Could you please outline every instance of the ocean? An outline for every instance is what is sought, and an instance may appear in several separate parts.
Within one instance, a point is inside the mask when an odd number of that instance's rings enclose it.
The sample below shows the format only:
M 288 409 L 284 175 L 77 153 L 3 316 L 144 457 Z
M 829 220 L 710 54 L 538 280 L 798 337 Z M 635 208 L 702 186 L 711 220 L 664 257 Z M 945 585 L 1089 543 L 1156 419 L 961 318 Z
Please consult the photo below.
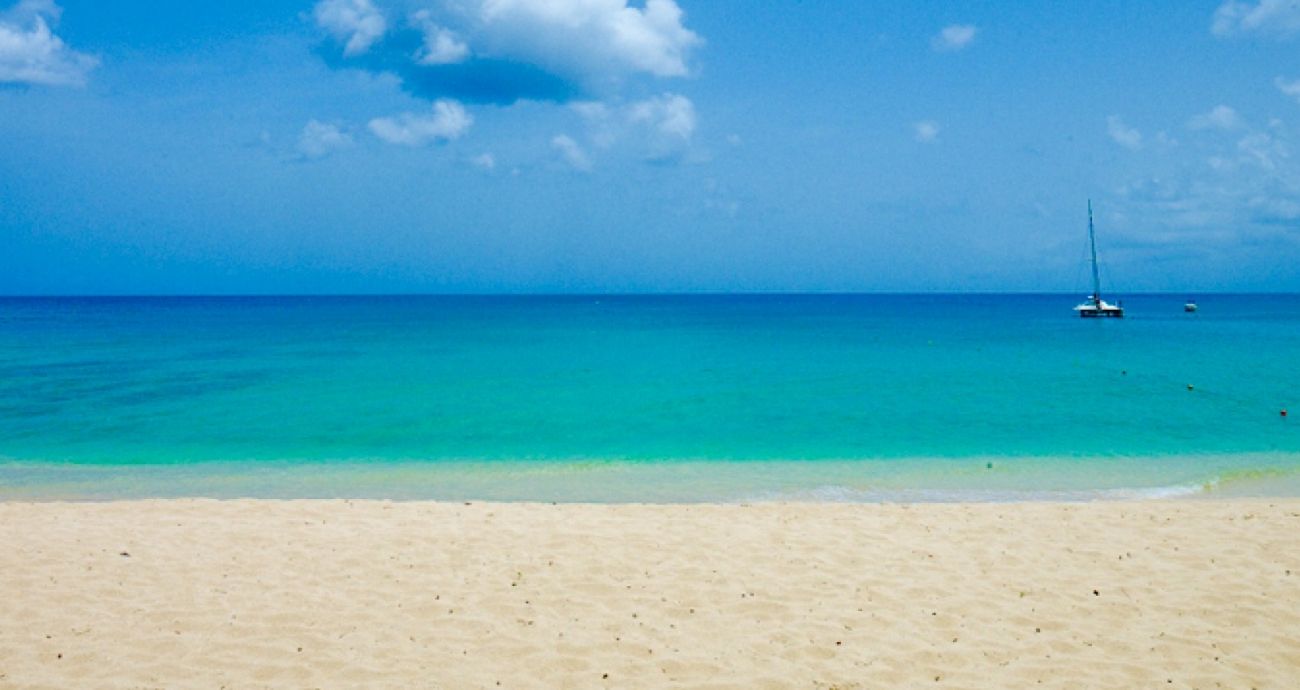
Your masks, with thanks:
M 380 497 L 398 499 L 579 501 L 982 500 L 1134 498 L 1182 495 L 1300 495 L 1300 295 L 1197 295 L 1198 313 L 1183 313 L 1184 295 L 1123 295 L 1124 320 L 1079 320 L 1072 311 L 1080 295 L 917 295 L 449 296 L 0 298 L 0 498 L 107 498 L 157 496 Z

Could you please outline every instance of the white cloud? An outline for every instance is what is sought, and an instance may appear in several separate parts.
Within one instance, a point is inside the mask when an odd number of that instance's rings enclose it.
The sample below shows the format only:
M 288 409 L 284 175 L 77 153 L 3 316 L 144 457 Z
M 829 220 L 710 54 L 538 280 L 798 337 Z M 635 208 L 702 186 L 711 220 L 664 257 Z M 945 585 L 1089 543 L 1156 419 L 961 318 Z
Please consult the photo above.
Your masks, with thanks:
M 339 149 L 349 147 L 352 143 L 351 137 L 337 126 L 312 119 L 306 125 L 300 135 L 297 146 L 300 153 L 304 156 L 310 158 L 321 158 Z
M 1300 31 L 1300 4 L 1294 0 L 1260 0 L 1254 4 L 1237 0 L 1226 1 L 1216 10 L 1211 29 L 1216 36 L 1227 36 L 1252 33 L 1280 35 L 1289 35 Z
M 316 4 L 313 14 L 318 25 L 326 30 L 337 39 L 346 41 L 344 49 L 344 56 L 353 56 L 363 54 L 386 33 L 388 26 L 383 14 L 368 0 L 322 0 Z
M 597 101 L 580 101 L 569 104 L 569 108 L 579 115 L 586 123 L 590 140 L 596 146 L 602 148 L 608 148 L 613 146 L 623 134 L 621 124 L 615 117 L 615 109 L 603 102 Z
M 636 76 L 681 77 L 690 74 L 689 54 L 704 41 L 684 24 L 684 15 L 676 0 L 442 0 L 319 0 L 315 6 L 315 22 L 344 44 L 343 57 L 367 56 L 352 63 L 367 70 L 392 74 L 412 94 L 429 98 L 455 98 L 464 102 L 506 104 L 522 100 L 568 102 L 575 99 L 616 95 L 629 78 Z M 400 16 L 406 19 L 391 25 L 384 18 Z M 453 73 L 445 67 L 452 64 L 459 65 Z
M 1132 181 L 1118 190 L 1134 220 L 1135 241 L 1166 250 L 1171 245 L 1186 247 L 1194 236 L 1201 245 L 1233 246 L 1276 235 L 1272 233 L 1300 230 L 1300 160 L 1292 156 L 1293 144 L 1289 130 L 1282 122 L 1272 121 L 1265 127 L 1255 128 L 1242 118 L 1233 127 L 1242 134 L 1231 138 L 1213 135 L 1211 129 L 1192 130 L 1192 145 L 1183 149 L 1196 158 L 1158 157 L 1132 157 L 1127 164 L 1138 167 Z
M 424 36 L 423 44 L 414 57 L 418 63 L 424 65 L 454 64 L 464 61 L 470 54 L 469 46 L 459 38 L 456 33 L 434 22 L 431 13 L 427 10 L 421 10 L 412 15 L 412 22 L 421 28 Z
M 579 101 L 570 104 L 569 107 L 585 119 L 592 120 L 601 120 L 609 117 L 609 106 L 602 102 L 598 101 Z
M 698 122 L 694 104 L 688 97 L 668 92 L 626 105 L 616 105 L 595 101 L 573 102 L 569 107 L 585 121 L 589 143 L 599 148 L 608 149 L 620 143 L 629 144 L 648 160 L 662 162 L 683 158 L 690 150 Z
M 471 164 L 483 170 L 489 171 L 495 169 L 496 163 L 494 156 L 490 153 L 485 152 L 470 159 Z
M 634 123 L 647 125 L 663 136 L 685 141 L 690 139 L 696 127 L 697 120 L 693 103 L 686 97 L 670 93 L 666 94 L 630 105 L 628 113 L 629 120 Z
M 937 141 L 938 136 L 941 128 L 939 124 L 931 120 L 925 120 L 913 124 L 914 140 L 923 143 L 931 143 Z
M 1218 105 L 1209 111 L 1191 118 L 1188 124 L 1189 128 L 1196 130 L 1206 129 L 1231 130 L 1236 129 L 1242 126 L 1242 120 L 1238 113 L 1231 107 L 1224 105 Z
M 409 146 L 419 146 L 440 140 L 447 141 L 459 138 L 469 129 L 474 119 L 469 115 L 461 104 L 452 100 L 442 99 L 434 102 L 432 115 L 417 115 L 410 113 L 403 113 L 396 117 L 372 119 L 367 126 L 373 134 L 386 142 Z
M 565 162 L 576 170 L 585 171 L 591 170 L 592 164 L 586 153 L 578 143 L 569 136 L 561 134 L 552 138 L 551 144 Z
M 688 71 L 686 61 L 688 52 L 703 41 L 682 24 L 683 13 L 674 0 L 646 0 L 643 7 L 630 6 L 625 0 L 472 0 L 479 4 L 477 17 L 486 51 L 497 56 L 533 62 L 563 74 L 582 76 L 605 73 L 616 67 L 663 77 L 685 75 Z
M 1279 76 L 1274 81 L 1275 86 L 1285 95 L 1300 101 L 1300 79 L 1288 81 Z
M 1231 150 L 1220 151 L 1207 158 L 1208 165 L 1215 171 L 1227 174 L 1246 175 L 1253 171 L 1276 171 L 1285 168 L 1290 158 L 1290 148 L 1285 138 L 1262 131 L 1250 130 L 1236 142 Z
M 58 86 L 80 86 L 85 84 L 88 73 L 99 64 L 98 58 L 71 50 L 51 29 L 51 24 L 56 24 L 61 14 L 61 9 L 51 0 L 24 0 L 0 16 L 0 83 L 16 83 Z
M 1107 118 L 1107 127 L 1109 136 L 1117 143 L 1129 149 L 1137 149 L 1141 147 L 1142 143 L 1142 135 L 1137 129 L 1127 126 L 1118 115 L 1112 115 Z
M 975 25 L 958 25 L 954 24 L 943 28 L 931 41 L 932 49 L 939 51 L 958 51 L 968 46 L 974 39 L 978 30 Z
M 1237 142 L 1237 150 L 1239 154 L 1239 163 L 1256 166 L 1265 170 L 1275 170 L 1285 159 L 1289 158 L 1289 151 L 1283 142 L 1264 132 L 1251 132 Z

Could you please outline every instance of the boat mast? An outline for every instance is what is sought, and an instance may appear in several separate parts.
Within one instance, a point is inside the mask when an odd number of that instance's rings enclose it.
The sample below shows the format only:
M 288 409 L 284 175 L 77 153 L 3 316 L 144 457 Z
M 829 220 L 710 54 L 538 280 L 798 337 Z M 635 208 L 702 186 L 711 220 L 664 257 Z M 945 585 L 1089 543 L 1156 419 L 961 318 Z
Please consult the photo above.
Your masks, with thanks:
M 1094 288 L 1093 296 L 1095 303 L 1100 304 L 1100 284 L 1096 252 L 1091 201 L 1089 198 L 1088 205 L 1089 237 L 1090 241 L 1092 273 Z

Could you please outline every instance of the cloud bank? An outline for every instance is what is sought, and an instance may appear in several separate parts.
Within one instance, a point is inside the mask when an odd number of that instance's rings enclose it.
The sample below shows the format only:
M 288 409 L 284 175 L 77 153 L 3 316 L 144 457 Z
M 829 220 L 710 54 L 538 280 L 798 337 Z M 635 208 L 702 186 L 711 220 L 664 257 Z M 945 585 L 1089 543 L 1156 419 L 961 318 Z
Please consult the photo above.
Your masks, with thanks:
M 1208 252 L 1216 247 L 1237 245 L 1283 233 L 1300 233 L 1300 161 L 1292 154 L 1298 142 L 1283 122 L 1252 123 L 1232 109 L 1224 105 L 1192 119 L 1193 123 L 1205 117 L 1208 127 L 1193 128 L 1188 150 L 1196 154 L 1193 158 L 1133 157 L 1134 172 L 1118 192 L 1126 215 L 1132 222 L 1128 240 L 1136 247 L 1188 246 L 1193 238 Z M 1231 112 L 1231 118 L 1215 116 Z
M 73 50 L 51 31 L 51 26 L 57 25 L 62 10 L 51 0 L 23 0 L 12 8 L 0 14 L 0 83 L 12 83 L 57 86 L 83 86 L 88 75 L 100 62 L 97 58 Z
M 333 64 L 394 73 L 411 93 L 433 99 L 445 97 L 468 102 L 510 103 L 522 99 L 568 102 L 583 94 L 612 89 L 630 76 L 679 77 L 689 74 L 688 56 L 703 40 L 684 24 L 684 14 L 674 0 L 648 0 L 638 7 L 625 0 L 464 0 L 406 14 L 365 0 L 320 0 L 312 14 L 317 25 L 343 48 Z

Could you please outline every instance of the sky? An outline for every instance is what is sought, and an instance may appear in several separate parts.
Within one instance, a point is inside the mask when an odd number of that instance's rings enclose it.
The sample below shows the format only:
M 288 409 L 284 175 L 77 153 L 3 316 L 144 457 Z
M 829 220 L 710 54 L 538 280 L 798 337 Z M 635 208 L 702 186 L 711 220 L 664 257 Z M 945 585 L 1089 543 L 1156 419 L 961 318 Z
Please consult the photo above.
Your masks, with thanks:
M 0 294 L 442 293 L 808 291 L 1088 291 L 1087 202 L 1092 199 L 1107 292 L 1300 291 L 1300 4 L 1290 0 L 1144 2 L 734 2 L 723 0 L 234 0 L 218 3 L 70 0 L 0 0 Z

